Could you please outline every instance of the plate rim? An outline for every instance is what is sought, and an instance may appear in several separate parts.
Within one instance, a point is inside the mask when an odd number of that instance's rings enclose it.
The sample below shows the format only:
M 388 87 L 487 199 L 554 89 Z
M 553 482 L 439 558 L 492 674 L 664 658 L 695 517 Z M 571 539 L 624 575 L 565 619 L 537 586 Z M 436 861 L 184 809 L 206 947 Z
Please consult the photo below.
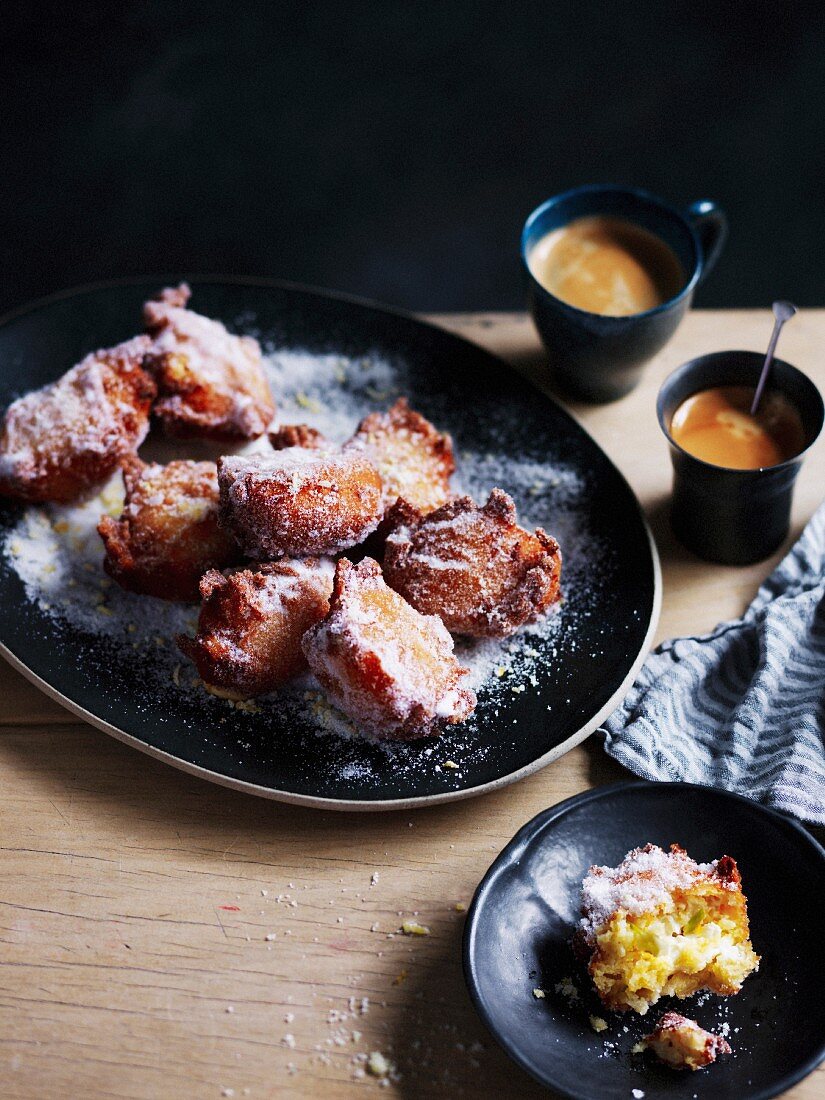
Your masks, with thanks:
M 596 715 L 562 742 L 521 768 L 492 780 L 468 788 L 406 798 L 364 800 L 334 798 L 291 792 L 234 778 L 193 763 L 142 741 L 71 700 L 36 673 L 0 639 L 0 654 L 29 681 L 75 716 L 119 741 L 181 771 L 217 785 L 269 800 L 321 809 L 348 812 L 382 812 L 414 809 L 477 797 L 513 784 L 546 767 L 589 737 L 623 700 L 650 650 L 661 613 L 663 589 L 660 560 L 654 536 L 638 497 L 622 472 L 603 448 L 563 405 L 524 375 L 519 374 L 525 383 L 553 402 L 600 450 L 628 489 L 648 540 L 653 576 L 653 598 L 647 630 L 627 675 Z M 473 341 L 413 312 L 386 306 L 366 298 L 295 282 L 258 277 L 168 274 L 160 276 L 135 276 L 91 282 L 41 297 L 0 316 L 0 327 L 51 304 L 86 293 L 153 282 L 185 280 L 195 285 L 205 283 L 291 290 L 359 305 L 436 330 L 452 339 L 468 345 L 499 362 L 507 371 L 518 371 L 499 356 Z
M 628 780 L 587 789 L 539 812 L 521 826 L 490 865 L 480 880 L 468 909 L 462 940 L 462 969 L 465 983 L 473 1005 L 488 1032 L 507 1055 L 535 1080 L 545 1087 L 549 1087 L 566 1100 L 592 1100 L 588 1093 L 571 1091 L 549 1078 L 527 1058 L 522 1056 L 494 1024 L 477 984 L 472 954 L 477 932 L 479 915 L 486 893 L 499 873 L 513 863 L 540 830 L 579 806 L 609 795 L 654 789 L 681 793 L 687 790 L 694 790 L 743 804 L 797 834 L 825 864 L 825 848 L 803 824 L 790 816 L 745 796 L 722 788 L 693 783 Z M 770 1100 L 791 1088 L 808 1076 L 825 1060 L 825 1035 L 818 1051 L 774 1085 L 748 1094 L 748 1100 Z

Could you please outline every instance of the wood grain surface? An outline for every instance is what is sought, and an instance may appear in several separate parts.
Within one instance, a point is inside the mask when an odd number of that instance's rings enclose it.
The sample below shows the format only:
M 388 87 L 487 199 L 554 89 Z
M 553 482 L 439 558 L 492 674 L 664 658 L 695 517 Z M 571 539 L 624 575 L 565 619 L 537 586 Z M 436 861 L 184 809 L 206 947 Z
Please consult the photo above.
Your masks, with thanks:
M 408 813 L 340 815 L 271 803 L 215 786 L 173 770 L 81 724 L 5 665 L 0 668 L 0 1066 L 5 1097 L 345 1097 L 361 1095 L 511 1097 L 548 1096 L 508 1060 L 478 1022 L 466 993 L 459 964 L 463 913 L 482 874 L 516 830 L 538 811 L 591 786 L 627 778 L 593 739 L 516 786 L 474 800 Z M 771 331 L 769 312 L 693 312 L 632 395 L 613 405 L 572 410 L 627 476 L 646 508 L 663 558 L 664 602 L 657 637 L 700 631 L 741 612 L 777 558 L 745 569 L 707 565 L 678 547 L 666 521 L 671 468 L 654 412 L 655 393 L 667 372 L 686 358 L 720 348 L 762 349 Z M 539 383 L 543 364 L 534 330 L 522 314 L 437 317 L 438 322 L 495 351 Z M 803 312 L 784 332 L 781 354 L 825 385 L 825 311 Z M 825 471 L 825 443 L 811 454 L 797 485 L 793 535 L 820 502 Z M 384 1082 L 364 1073 L 364 1055 L 379 1050 L 397 1067 L 396 1079 Z M 825 1069 L 821 1068 L 786 1096 L 814 1100 L 825 1093 Z M 404 936 L 397 930 L 410 917 L 429 927 L 429 935 Z

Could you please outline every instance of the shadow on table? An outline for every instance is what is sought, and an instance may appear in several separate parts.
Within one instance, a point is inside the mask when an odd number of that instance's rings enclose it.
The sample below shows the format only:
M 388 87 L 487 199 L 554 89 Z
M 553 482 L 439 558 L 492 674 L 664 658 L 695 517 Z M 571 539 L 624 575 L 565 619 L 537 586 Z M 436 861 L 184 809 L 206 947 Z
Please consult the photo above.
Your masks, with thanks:
M 645 513 L 656 543 L 663 566 L 674 565 L 683 565 L 699 570 L 715 569 L 723 572 L 727 570 L 736 575 L 744 568 L 750 569 L 754 576 L 753 596 L 755 594 L 761 579 L 769 574 L 790 549 L 802 532 L 805 523 L 798 521 L 793 522 L 786 538 L 778 549 L 765 560 L 746 567 L 730 566 L 707 562 L 681 544 L 674 534 L 671 524 L 671 497 L 669 492 L 647 503 Z
M 390 1033 L 394 1054 L 401 1076 L 396 1088 L 399 1095 L 416 1099 L 427 1096 L 477 1095 L 527 1098 L 552 1098 L 557 1095 L 540 1086 L 507 1057 L 483 1026 L 472 1005 L 464 982 L 461 962 L 463 922 L 458 922 L 439 938 L 436 950 L 429 953 L 424 963 L 413 967 L 401 986 L 402 995 Z
M 680 543 L 673 532 L 670 520 L 671 497 L 669 493 L 656 498 L 647 505 L 645 513 L 656 543 L 657 548 L 663 563 L 671 561 L 698 561 L 695 555 Z
M 386 962 L 371 974 L 385 972 L 369 992 L 380 1014 L 372 1031 L 373 1010 L 364 1028 L 401 1070 L 396 1092 L 403 1096 L 457 1095 L 538 1097 L 549 1096 L 506 1056 L 483 1026 L 472 1005 L 462 976 L 461 947 L 464 919 L 453 907 L 459 897 L 468 903 L 476 883 L 513 831 L 535 812 L 554 802 L 551 785 L 534 776 L 524 783 L 533 787 L 520 801 L 513 787 L 475 799 L 471 815 L 465 801 L 414 812 L 339 814 L 268 801 L 203 782 L 144 756 L 89 727 L 8 727 L 0 732 L 0 767 L 10 782 L 25 774 L 28 803 L 56 810 L 51 834 L 56 850 L 101 856 L 102 876 L 140 872 L 147 858 L 163 860 L 162 874 L 180 878 L 188 892 L 235 899 L 238 888 L 257 901 L 261 886 L 292 878 L 314 884 L 315 893 L 306 895 L 290 922 L 309 921 L 325 942 L 319 958 L 334 950 L 374 953 L 375 941 L 365 929 L 376 916 L 384 929 L 398 923 L 397 908 L 421 905 L 421 922 L 434 921 L 431 936 L 379 937 Z M 380 867 L 381 887 L 368 897 L 381 909 L 354 908 L 360 924 L 350 932 L 336 932 L 326 907 L 331 893 L 344 905 L 337 885 L 345 864 L 367 886 L 372 871 Z M 624 775 L 592 739 L 588 745 L 591 782 L 604 783 Z M 227 912 L 224 931 L 242 947 L 251 928 Z M 411 867 L 434 877 L 424 897 L 402 877 Z M 462 851 L 448 842 L 462 834 L 467 842 Z M 384 892 L 397 872 L 400 890 Z
M 451 838 L 471 820 L 481 830 L 495 822 L 495 832 L 483 834 L 486 841 L 495 838 L 500 844 L 489 848 L 491 857 L 524 822 L 518 815 L 516 791 L 532 788 L 523 802 L 529 815 L 561 800 L 550 790 L 536 798 L 536 786 L 551 778 L 554 764 L 517 784 L 475 798 L 414 810 L 350 813 L 323 810 L 264 799 L 205 781 L 152 758 L 83 723 L 62 724 L 0 724 L 0 762 L 5 763 L 7 779 L 24 774 L 32 784 L 29 797 L 82 803 L 84 815 L 104 825 L 118 817 L 126 821 L 149 823 L 154 828 L 179 834 L 196 822 L 203 837 L 212 834 L 224 845 L 227 834 L 254 839 L 261 845 L 277 846 L 286 835 L 299 839 L 308 858 L 312 858 L 316 839 L 331 852 L 356 851 L 363 846 L 383 848 L 394 841 L 415 847 L 414 825 L 424 825 L 428 838 Z M 591 786 L 620 781 L 630 775 L 604 753 L 600 738 L 593 736 L 580 747 L 588 755 L 588 781 Z M 481 808 L 468 819 L 467 806 Z M 241 859 L 239 847 L 232 850 Z

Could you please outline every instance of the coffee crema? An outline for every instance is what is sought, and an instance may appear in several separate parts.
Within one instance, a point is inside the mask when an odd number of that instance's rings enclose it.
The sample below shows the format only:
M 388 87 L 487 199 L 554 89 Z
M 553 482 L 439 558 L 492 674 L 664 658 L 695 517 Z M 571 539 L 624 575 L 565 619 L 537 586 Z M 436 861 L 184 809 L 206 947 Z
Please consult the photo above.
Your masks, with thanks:
M 717 466 L 735 469 L 758 469 L 779 464 L 801 453 L 805 446 L 805 433 L 801 418 L 796 408 L 782 395 L 776 392 L 764 392 L 755 416 L 749 413 L 755 391 L 754 386 L 732 385 L 710 388 L 690 396 L 674 412 L 670 426 L 670 434 L 673 440 L 686 451 L 698 458 Z
M 628 316 L 652 309 L 675 297 L 687 283 L 685 273 L 673 250 L 654 234 L 623 218 L 599 215 L 578 218 L 540 238 L 528 254 L 527 261 L 534 278 L 554 296 L 583 311 L 609 316 Z

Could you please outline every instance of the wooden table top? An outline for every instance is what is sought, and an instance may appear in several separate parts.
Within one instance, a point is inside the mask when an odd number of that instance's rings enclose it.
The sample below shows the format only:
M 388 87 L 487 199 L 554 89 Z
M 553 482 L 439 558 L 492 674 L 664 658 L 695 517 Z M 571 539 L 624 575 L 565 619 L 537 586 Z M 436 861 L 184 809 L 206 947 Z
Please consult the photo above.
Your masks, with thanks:
M 379 1081 L 364 1074 L 356 1055 L 379 1050 L 397 1065 L 401 1077 L 383 1091 L 397 1096 L 548 1096 L 505 1057 L 477 1019 L 464 988 L 460 960 L 463 912 L 486 868 L 519 827 L 539 811 L 586 788 L 628 778 L 592 738 L 541 772 L 486 797 L 405 813 L 344 815 L 273 803 L 202 782 L 145 756 L 79 722 L 0 661 L 0 1063 L 5 1096 L 22 1097 L 340 1097 L 379 1092 Z M 758 565 L 738 569 L 702 563 L 674 543 L 666 518 L 671 466 L 654 414 L 656 389 L 673 366 L 697 354 L 723 348 L 763 349 L 772 328 L 768 311 L 692 312 L 634 393 L 614 405 L 572 410 L 631 481 L 650 519 L 662 558 L 665 598 L 656 639 L 705 629 L 742 611 L 779 556 Z M 540 377 L 541 357 L 535 332 L 523 314 L 480 314 L 432 318 L 503 356 L 535 380 Z M 825 386 L 825 311 L 805 311 L 783 332 L 781 354 Z M 795 499 L 793 535 L 819 504 L 825 472 L 825 444 L 819 443 L 801 473 Z M 806 1100 L 824 1095 L 825 1067 L 785 1095 Z M 416 916 L 432 930 L 428 936 L 395 935 L 403 918 Z

